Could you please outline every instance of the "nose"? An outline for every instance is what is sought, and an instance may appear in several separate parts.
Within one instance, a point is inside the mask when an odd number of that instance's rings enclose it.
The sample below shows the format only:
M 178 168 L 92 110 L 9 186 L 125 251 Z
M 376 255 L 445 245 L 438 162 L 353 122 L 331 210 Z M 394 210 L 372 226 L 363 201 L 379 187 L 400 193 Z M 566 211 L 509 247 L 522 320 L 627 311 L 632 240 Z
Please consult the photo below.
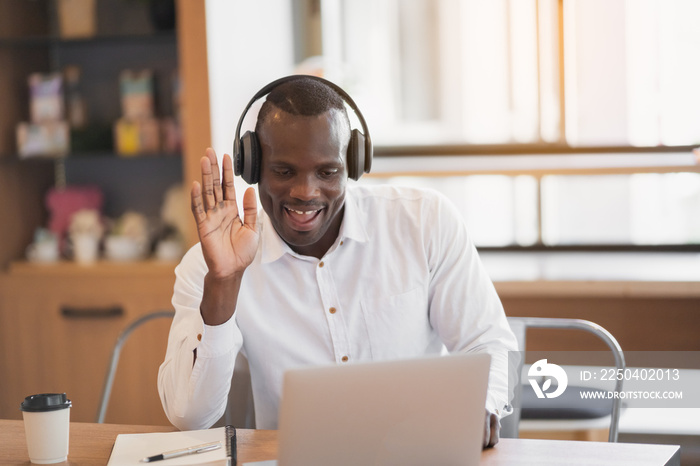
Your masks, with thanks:
M 304 201 L 312 200 L 318 197 L 320 193 L 320 189 L 317 183 L 316 177 L 312 175 L 305 176 L 300 174 L 295 180 L 291 188 L 290 193 L 290 197 Z

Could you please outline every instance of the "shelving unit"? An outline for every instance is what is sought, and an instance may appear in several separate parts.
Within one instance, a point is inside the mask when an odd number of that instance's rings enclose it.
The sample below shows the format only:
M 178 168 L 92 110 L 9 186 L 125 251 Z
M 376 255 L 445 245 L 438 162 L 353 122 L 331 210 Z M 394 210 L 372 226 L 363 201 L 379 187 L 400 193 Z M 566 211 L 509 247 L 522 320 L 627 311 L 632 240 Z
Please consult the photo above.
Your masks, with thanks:
M 0 6 L 0 27 L 0 85 L 0 102 L 4 110 L 0 116 L 0 160 L 3 171 L 2 178 L 22 178 L 18 184 L 24 187 L 22 197 L 29 195 L 32 199 L 19 210 L 23 212 L 22 226 L 12 226 L 6 232 L 11 244 L 0 245 L 0 267 L 23 256 L 24 247 L 30 242 L 34 229 L 46 224 L 47 216 L 41 197 L 51 185 L 52 177 L 56 186 L 98 185 L 105 193 L 105 216 L 116 218 L 128 210 L 138 211 L 152 218 L 157 218 L 165 189 L 182 183 L 184 162 L 180 153 L 120 157 L 114 153 L 112 137 L 113 125 L 122 113 L 119 86 L 119 75 L 123 69 L 149 69 L 154 71 L 156 117 L 172 117 L 177 111 L 174 96 L 175 80 L 178 73 L 178 36 L 175 30 L 159 31 L 148 21 L 148 2 L 126 2 L 114 0 L 100 0 L 97 4 L 97 30 L 95 36 L 87 38 L 62 38 L 58 33 L 56 3 L 52 0 L 25 2 L 21 0 L 8 0 Z M 15 128 L 20 121 L 29 121 L 29 96 L 27 78 L 30 73 L 60 71 L 70 64 L 81 69 L 80 91 L 87 108 L 88 132 L 102 136 L 95 146 L 86 151 L 75 151 L 60 159 L 38 157 L 22 160 L 17 154 Z M 127 24 L 114 25 L 115 18 L 128 20 Z M 11 210 L 0 202 L 0 213 Z M 27 179 L 35 175 L 38 181 Z
M 100 261 L 88 267 L 67 261 L 44 265 L 25 262 L 24 253 L 37 227 L 48 224 L 44 196 L 54 184 L 56 167 L 64 171 L 69 185 L 93 182 L 105 188 L 105 214 L 113 217 L 134 206 L 147 215 L 157 215 L 166 188 L 197 178 L 202 150 L 210 144 L 208 89 L 204 10 L 204 1 L 176 0 L 178 22 L 175 32 L 154 32 L 143 14 L 148 2 L 98 0 L 98 36 L 88 39 L 62 40 L 55 35 L 51 10 L 54 0 L 3 0 L 0 4 L 0 118 L 0 240 L 0 374 L 4 403 L 0 403 L 0 418 L 21 418 L 15 404 L 28 394 L 50 391 L 66 391 L 74 402 L 71 418 L 76 421 L 94 421 L 110 352 L 119 332 L 132 320 L 155 310 L 170 309 L 175 264 L 150 260 L 130 263 Z M 85 97 L 90 103 L 90 117 L 109 125 L 120 115 L 118 73 L 122 68 L 154 68 L 167 78 L 176 68 L 186 84 L 182 92 L 183 154 L 160 154 L 121 158 L 108 149 L 71 154 L 58 164 L 54 159 L 19 159 L 15 141 L 16 123 L 29 120 L 28 74 L 58 69 L 69 62 L 84 67 Z M 106 422 L 152 424 L 166 424 L 155 387 L 156 371 L 163 358 L 169 323 L 163 320 L 133 335 L 123 355 Z M 101 317 L 65 315 L 66 306 L 77 308 L 120 308 L 121 314 Z M 170 85 L 164 82 L 157 97 L 158 116 L 173 114 Z M 189 246 L 195 242 L 194 224 L 186 239 Z M 141 13 L 133 11 L 123 12 L 123 8 L 142 9 Z

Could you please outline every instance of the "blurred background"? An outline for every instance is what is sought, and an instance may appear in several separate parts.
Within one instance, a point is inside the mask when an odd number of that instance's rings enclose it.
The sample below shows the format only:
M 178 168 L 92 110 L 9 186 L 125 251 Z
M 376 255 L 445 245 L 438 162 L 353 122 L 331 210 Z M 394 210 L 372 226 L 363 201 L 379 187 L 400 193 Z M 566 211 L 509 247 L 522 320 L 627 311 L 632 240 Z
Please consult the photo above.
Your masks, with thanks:
M 167 0 L 0 0 L 0 379 L 0 418 L 19 418 L 18 402 L 30 393 L 66 391 L 73 400 L 72 420 L 94 421 L 114 340 L 129 322 L 151 312 L 170 308 L 174 268 L 185 250 L 198 241 L 189 209 L 188 189 L 199 176 L 199 159 L 209 145 L 221 156 L 231 152 L 236 124 L 251 96 L 271 80 L 293 73 L 321 75 L 337 83 L 353 96 L 368 123 L 376 150 L 372 171 L 357 183 L 407 184 L 439 190 L 451 200 L 463 216 L 509 315 L 590 319 L 611 331 L 626 352 L 653 351 L 669 355 L 667 366 L 682 368 L 685 380 L 700 380 L 700 169 L 699 2 L 690 0 Z M 106 422 L 166 425 L 155 388 L 155 374 L 164 354 L 169 322 L 162 319 L 136 330 L 122 356 Z M 698 407 L 678 409 L 628 409 L 620 423 L 621 440 L 682 444 L 683 464 L 700 464 Z M 528 344 L 538 351 L 604 351 L 600 341 L 567 331 L 533 331 Z M 593 438 L 583 431 L 606 432 L 606 426 L 575 428 L 569 433 L 532 425 L 520 435 L 556 438 Z M 257 104 L 248 114 L 242 130 L 254 127 Z M 643 367 L 646 361 L 630 360 L 629 365 Z

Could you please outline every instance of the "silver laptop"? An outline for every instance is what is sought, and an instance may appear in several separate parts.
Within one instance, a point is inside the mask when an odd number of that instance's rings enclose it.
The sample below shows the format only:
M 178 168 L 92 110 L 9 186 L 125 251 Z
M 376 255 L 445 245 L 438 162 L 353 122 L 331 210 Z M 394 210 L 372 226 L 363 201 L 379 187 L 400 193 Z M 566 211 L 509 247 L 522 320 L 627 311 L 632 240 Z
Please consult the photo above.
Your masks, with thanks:
M 339 366 L 320 367 L 292 370 L 285 373 L 279 417 L 279 466 L 403 465 L 477 465 L 480 459 L 483 437 L 485 405 L 490 358 L 487 354 L 457 354 L 447 356 L 385 362 L 358 363 Z

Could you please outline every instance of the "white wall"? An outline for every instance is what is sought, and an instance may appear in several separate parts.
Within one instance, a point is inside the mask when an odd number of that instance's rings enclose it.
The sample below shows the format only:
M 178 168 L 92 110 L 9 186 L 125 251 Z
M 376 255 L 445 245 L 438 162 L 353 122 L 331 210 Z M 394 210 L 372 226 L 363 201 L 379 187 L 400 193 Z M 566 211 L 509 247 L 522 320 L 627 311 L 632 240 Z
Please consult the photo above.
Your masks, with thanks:
M 225 152 L 231 155 L 236 125 L 245 106 L 254 94 L 271 80 L 293 73 L 293 52 L 292 5 L 290 0 L 267 0 L 263 1 L 237 0 L 206 0 L 206 11 L 212 143 L 220 161 Z M 254 128 L 256 112 L 251 112 L 242 131 Z M 235 186 L 239 194 L 247 186 L 238 176 Z

